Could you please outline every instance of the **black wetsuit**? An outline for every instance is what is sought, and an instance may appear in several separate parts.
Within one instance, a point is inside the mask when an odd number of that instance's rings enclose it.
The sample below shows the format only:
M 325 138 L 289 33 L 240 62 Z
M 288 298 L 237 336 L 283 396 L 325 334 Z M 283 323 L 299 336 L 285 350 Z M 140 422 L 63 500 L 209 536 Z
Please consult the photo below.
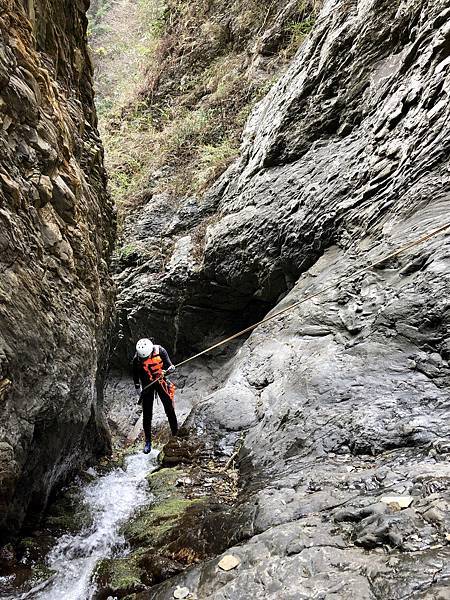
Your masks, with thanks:
M 170 396 L 167 392 L 167 384 L 166 380 L 158 381 L 146 389 L 143 389 L 150 384 L 151 380 L 147 372 L 143 367 L 143 361 L 136 354 L 133 360 L 133 377 L 136 388 L 141 384 L 143 390 L 141 396 L 143 411 L 143 425 L 146 441 L 151 443 L 151 430 L 153 411 L 153 405 L 156 393 L 161 400 L 173 435 L 177 435 L 178 425 L 173 402 Z M 162 360 L 164 371 L 173 365 L 167 352 L 162 346 L 156 346 L 159 355 Z

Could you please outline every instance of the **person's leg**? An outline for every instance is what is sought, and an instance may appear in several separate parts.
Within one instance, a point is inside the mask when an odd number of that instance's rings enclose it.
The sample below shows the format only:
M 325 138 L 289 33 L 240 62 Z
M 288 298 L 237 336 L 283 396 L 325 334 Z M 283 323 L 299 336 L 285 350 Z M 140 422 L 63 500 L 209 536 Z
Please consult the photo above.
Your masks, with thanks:
M 161 400 L 171 429 L 172 435 L 176 435 L 178 431 L 178 424 L 173 402 L 173 400 L 170 395 L 169 385 L 165 380 L 156 384 L 157 387 L 156 392 Z
M 145 435 L 146 445 L 148 442 L 151 446 L 151 429 L 152 421 L 153 405 L 155 392 L 152 388 L 142 393 L 143 419 L 143 427 Z

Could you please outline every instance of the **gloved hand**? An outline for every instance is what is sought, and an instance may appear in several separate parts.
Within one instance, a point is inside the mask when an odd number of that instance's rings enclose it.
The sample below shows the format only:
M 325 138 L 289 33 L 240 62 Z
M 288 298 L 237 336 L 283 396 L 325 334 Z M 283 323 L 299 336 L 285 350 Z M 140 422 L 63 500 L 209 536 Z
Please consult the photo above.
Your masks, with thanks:
M 172 365 L 166 370 L 166 374 L 168 374 L 173 373 L 176 369 L 174 365 Z
M 135 386 L 135 388 L 136 394 L 138 398 L 137 405 L 140 405 L 142 402 L 142 395 L 141 386 Z

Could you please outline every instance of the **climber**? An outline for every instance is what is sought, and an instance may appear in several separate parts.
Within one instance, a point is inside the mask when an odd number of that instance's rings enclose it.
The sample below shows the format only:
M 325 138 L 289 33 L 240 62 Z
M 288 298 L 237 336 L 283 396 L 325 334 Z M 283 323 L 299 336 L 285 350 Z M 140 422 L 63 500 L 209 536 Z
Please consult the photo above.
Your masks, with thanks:
M 167 352 L 163 347 L 156 345 L 149 339 L 140 339 L 136 346 L 136 353 L 133 359 L 133 376 L 135 388 L 143 407 L 143 425 L 145 436 L 144 454 L 151 452 L 151 429 L 154 397 L 156 393 L 161 400 L 170 425 L 172 435 L 177 435 L 178 425 L 174 407 L 174 401 L 175 385 L 166 379 L 165 375 L 174 372 L 175 368 L 170 359 Z

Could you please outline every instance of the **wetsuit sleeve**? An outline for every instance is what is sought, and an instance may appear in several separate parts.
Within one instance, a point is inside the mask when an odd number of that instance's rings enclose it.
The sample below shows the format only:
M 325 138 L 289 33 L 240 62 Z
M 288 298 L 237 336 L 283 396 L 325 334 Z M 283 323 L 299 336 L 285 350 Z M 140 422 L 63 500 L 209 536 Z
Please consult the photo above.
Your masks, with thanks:
M 160 355 L 163 362 L 163 366 L 164 370 L 167 370 L 171 365 L 172 367 L 172 363 L 167 352 L 164 348 L 160 346 Z
M 139 371 L 140 371 L 137 357 L 135 356 L 133 359 L 132 367 L 133 375 L 133 380 L 136 388 L 140 385 L 140 380 Z

